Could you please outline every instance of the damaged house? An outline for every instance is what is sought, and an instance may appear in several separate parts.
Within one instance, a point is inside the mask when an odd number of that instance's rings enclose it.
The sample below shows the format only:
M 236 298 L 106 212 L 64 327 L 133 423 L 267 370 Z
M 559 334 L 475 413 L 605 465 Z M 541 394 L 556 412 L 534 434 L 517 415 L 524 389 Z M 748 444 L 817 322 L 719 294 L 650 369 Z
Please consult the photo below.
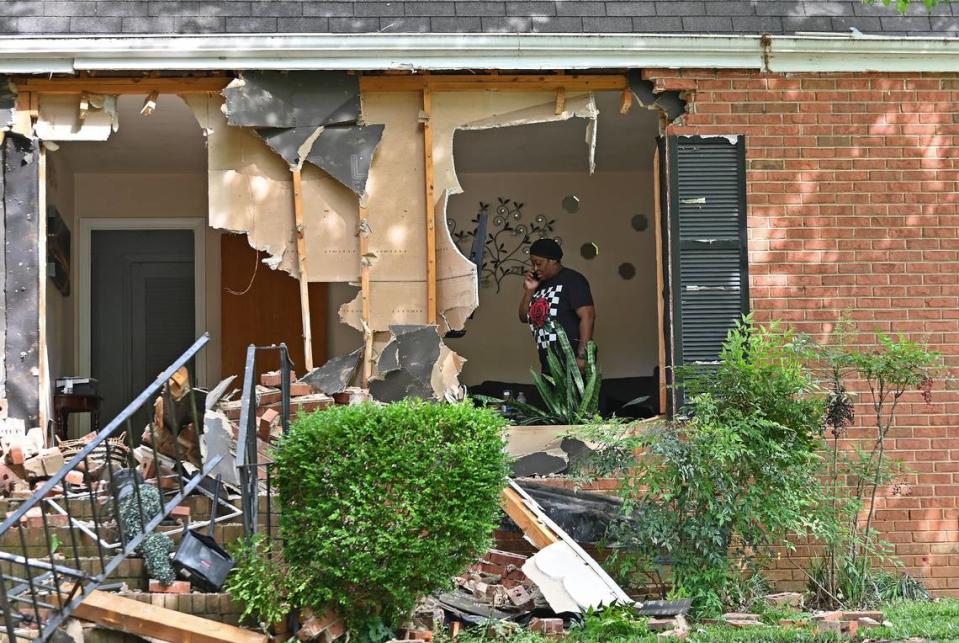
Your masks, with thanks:
M 715 361 L 726 331 L 746 312 L 826 338 L 845 311 L 865 328 L 924 337 L 951 362 L 959 344 L 959 129 L 959 22 L 950 3 L 901 15 L 854 0 L 766 2 L 616 0 L 519 2 L 409 1 L 145 2 L 13 0 L 0 5 L 0 128 L 2 132 L 0 302 L 0 413 L 5 426 L 54 427 L 70 438 L 109 420 L 204 331 L 211 345 L 190 364 L 196 384 L 207 387 L 243 371 L 246 346 L 285 342 L 298 372 L 316 371 L 314 385 L 331 395 L 360 382 L 382 401 L 415 396 L 457 399 L 467 389 L 494 395 L 526 390 L 536 348 L 515 315 L 530 242 L 547 236 L 562 244 L 565 263 L 585 274 L 593 286 L 605 412 L 645 394 L 644 416 L 671 413 L 670 365 Z M 877 526 L 909 569 L 937 593 L 959 595 L 959 441 L 954 392 L 945 391 L 930 405 L 916 405 L 893 437 L 893 455 L 911 468 L 877 515 Z M 98 413 L 65 421 L 57 381 L 69 377 L 97 379 Z M 786 587 L 803 585 L 801 571 L 785 566 L 769 573 Z

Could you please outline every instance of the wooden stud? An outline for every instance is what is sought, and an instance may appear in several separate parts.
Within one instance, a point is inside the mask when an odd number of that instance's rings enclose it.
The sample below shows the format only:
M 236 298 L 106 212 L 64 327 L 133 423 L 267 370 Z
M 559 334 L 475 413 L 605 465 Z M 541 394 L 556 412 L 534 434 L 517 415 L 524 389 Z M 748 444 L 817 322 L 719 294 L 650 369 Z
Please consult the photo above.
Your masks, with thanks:
M 38 249 L 40 273 L 38 292 L 39 309 L 38 313 L 38 364 L 39 404 L 38 415 L 40 427 L 53 426 L 47 423 L 52 410 L 49 352 L 47 332 L 47 300 L 48 280 L 46 276 L 47 254 L 47 181 L 48 161 L 45 148 L 39 143 L 38 162 Z M 54 444 L 52 435 L 45 435 L 45 446 Z
M 423 90 L 423 111 L 425 118 L 423 125 L 424 164 L 426 203 L 427 263 L 426 269 L 427 285 L 427 324 L 436 324 L 438 319 L 437 312 L 437 267 L 436 242 L 433 152 L 433 139 L 431 119 L 432 107 L 432 90 L 428 84 Z
M 312 339 L 308 279 L 306 264 L 303 203 L 301 170 L 297 168 L 292 171 L 293 181 L 294 213 L 299 277 L 300 297 L 304 345 L 304 366 L 307 372 L 313 369 L 313 362 Z
M 588 91 L 619 91 L 628 87 L 628 81 L 625 75 L 543 75 L 539 74 L 483 75 L 440 75 L 434 74 L 429 76 L 419 75 L 399 75 L 361 76 L 360 81 L 361 92 L 419 91 L 428 86 L 434 92 L 484 90 L 507 91 L 554 91 L 562 87 L 571 92 Z
M 656 288 L 657 296 L 658 341 L 659 347 L 658 355 L 659 369 L 659 405 L 660 413 L 665 413 L 667 401 L 666 370 L 667 366 L 666 361 L 665 308 L 665 279 L 663 263 L 664 258 L 660 182 L 661 161 L 658 147 L 654 153 L 653 164 L 653 183 L 656 256 L 657 284 Z
M 80 78 L 47 78 L 17 77 L 12 80 L 20 92 L 32 91 L 42 94 L 78 94 L 84 92 L 98 94 L 123 95 L 133 94 L 146 95 L 154 91 L 171 94 L 219 93 L 230 82 L 231 78 L 222 75 L 206 77 L 175 77 L 153 78 L 148 77 Z
M 537 549 L 542 549 L 559 541 L 559 537 L 537 517 L 535 513 L 529 509 L 520 495 L 513 488 L 506 488 L 501 492 L 500 499 L 501 507 Z
M 566 101 L 566 91 L 565 87 L 561 87 L 556 90 L 555 103 L 555 115 L 561 115 L 565 111 Z
M 632 107 L 633 103 L 633 91 L 628 87 L 623 90 L 621 100 L 620 110 L 620 114 L 628 114 Z
M 367 256 L 369 249 L 369 232 L 367 218 L 367 208 L 361 205 L 359 209 L 360 228 L 359 233 L 359 249 L 361 260 L 361 273 L 360 277 L 361 291 L 361 317 L 364 329 L 364 345 L 363 366 L 361 378 L 361 386 L 366 387 L 372 374 L 373 335 L 371 328 L 370 268 Z
M 135 635 L 169 641 L 188 641 L 192 643 L 265 643 L 268 639 L 266 635 L 237 627 L 127 598 L 111 593 L 95 590 L 72 612 L 76 617 Z

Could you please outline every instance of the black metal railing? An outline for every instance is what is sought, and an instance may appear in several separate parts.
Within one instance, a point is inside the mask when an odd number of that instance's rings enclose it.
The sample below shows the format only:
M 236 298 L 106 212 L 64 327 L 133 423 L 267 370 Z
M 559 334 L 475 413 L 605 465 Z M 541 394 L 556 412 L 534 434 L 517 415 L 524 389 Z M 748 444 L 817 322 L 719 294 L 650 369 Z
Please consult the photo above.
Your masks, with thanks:
M 159 453 L 155 422 L 149 423 L 150 447 L 156 471 L 155 483 L 142 478 L 132 457 L 137 444 L 130 418 L 159 394 L 164 397 L 164 413 L 174 414 L 168 381 L 208 343 L 210 337 L 205 333 L 84 447 L 0 523 L 0 618 L 8 640 L 46 641 L 69 614 L 93 591 L 101 586 L 122 561 L 135 552 L 181 502 L 196 490 L 209 496 L 210 492 L 199 485 L 221 460 L 222 456 L 210 457 L 199 466 L 184 459 L 176 423 L 174 426 L 173 453 Z M 186 402 L 197 441 L 202 430 L 202 416 L 198 414 L 193 386 L 179 399 Z M 138 529 L 124 529 L 121 519 L 121 503 L 137 503 L 129 511 L 136 519 Z M 158 499 L 159 510 L 151 513 L 149 498 Z M 168 475 L 162 475 L 161 461 L 167 465 Z M 53 497 L 62 497 L 58 504 Z
M 290 417 L 290 384 L 291 364 L 286 344 L 266 346 L 248 346 L 242 391 L 239 430 L 236 459 L 242 495 L 241 505 L 245 538 L 250 538 L 259 531 L 259 511 L 260 497 L 264 498 L 265 506 L 264 526 L 268 543 L 272 539 L 274 523 L 272 477 L 273 460 L 261 452 L 266 445 L 258 441 L 257 420 L 258 400 L 256 390 L 256 352 L 261 351 L 278 351 L 280 358 L 281 392 L 281 422 L 283 434 L 288 433 Z

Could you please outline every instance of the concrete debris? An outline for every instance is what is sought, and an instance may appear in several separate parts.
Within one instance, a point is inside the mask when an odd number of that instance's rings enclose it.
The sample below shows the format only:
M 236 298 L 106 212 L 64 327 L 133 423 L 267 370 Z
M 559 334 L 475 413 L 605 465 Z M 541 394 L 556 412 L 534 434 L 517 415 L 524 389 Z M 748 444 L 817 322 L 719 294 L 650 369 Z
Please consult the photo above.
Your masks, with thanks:
M 301 629 L 297 632 L 296 639 L 302 641 L 322 641 L 326 643 L 330 643 L 346 634 L 346 628 L 343 620 L 334 610 L 328 609 L 319 614 L 308 608 L 301 613 Z
M 726 622 L 729 626 L 740 628 L 756 626 L 761 626 L 762 624 L 759 614 L 747 613 L 727 613 L 723 615 L 722 620 Z
M 764 597 L 766 602 L 771 605 L 791 607 L 796 608 L 801 610 L 804 605 L 804 599 L 803 595 L 797 592 L 781 592 L 783 593 L 770 594 Z
M 335 357 L 326 362 L 323 366 L 317 368 L 304 376 L 301 381 L 308 383 L 316 390 L 327 395 L 332 395 L 343 392 L 351 383 L 362 360 L 364 348 L 360 347 L 347 355 Z
M 202 457 L 204 462 L 219 455 L 223 457 L 218 464 L 209 474 L 213 475 L 220 475 L 224 484 L 239 485 L 239 477 L 236 467 L 234 437 L 229 418 L 221 410 L 207 410 L 204 415 L 204 430 L 200 444 Z

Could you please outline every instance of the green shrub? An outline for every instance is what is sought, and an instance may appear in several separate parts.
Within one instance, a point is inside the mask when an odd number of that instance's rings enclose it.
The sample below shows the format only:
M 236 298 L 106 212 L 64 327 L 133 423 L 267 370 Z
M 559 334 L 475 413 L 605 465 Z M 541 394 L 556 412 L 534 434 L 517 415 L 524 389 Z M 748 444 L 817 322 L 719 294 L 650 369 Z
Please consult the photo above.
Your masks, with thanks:
M 712 615 L 741 600 L 743 581 L 755 571 L 767 544 L 789 545 L 789 537 L 810 532 L 810 512 L 819 497 L 814 481 L 821 462 L 815 450 L 820 445 L 824 402 L 811 372 L 803 366 L 807 348 L 801 338 L 775 327 L 762 328 L 746 320 L 727 336 L 720 356 L 722 361 L 712 370 L 682 369 L 678 374 L 689 398 L 683 419 L 655 427 L 638 436 L 624 438 L 619 427 L 602 436 L 602 427 L 589 429 L 587 439 L 603 443 L 594 473 L 609 476 L 612 464 L 624 469 L 624 519 L 612 529 L 610 540 L 631 553 L 665 596 L 667 582 L 673 585 L 673 595 L 693 597 L 695 614 Z
M 339 406 L 297 419 L 275 451 L 277 478 L 281 507 L 280 530 L 284 543 L 283 556 L 295 587 L 290 596 L 293 607 L 337 606 L 353 630 L 368 630 L 371 622 L 394 624 L 408 613 L 418 597 L 444 586 L 490 544 L 491 533 L 499 521 L 499 498 L 508 470 L 504 446 L 503 420 L 492 410 L 475 408 L 469 403 L 445 405 L 410 400 L 383 406 L 369 403 L 353 406 Z
M 245 621 L 253 617 L 265 628 L 284 620 L 290 610 L 286 580 L 287 571 L 278 556 L 270 556 L 270 546 L 261 533 L 248 540 L 242 540 L 230 547 L 230 552 L 235 562 L 235 566 L 228 578 L 225 590 L 244 607 L 240 620 Z

